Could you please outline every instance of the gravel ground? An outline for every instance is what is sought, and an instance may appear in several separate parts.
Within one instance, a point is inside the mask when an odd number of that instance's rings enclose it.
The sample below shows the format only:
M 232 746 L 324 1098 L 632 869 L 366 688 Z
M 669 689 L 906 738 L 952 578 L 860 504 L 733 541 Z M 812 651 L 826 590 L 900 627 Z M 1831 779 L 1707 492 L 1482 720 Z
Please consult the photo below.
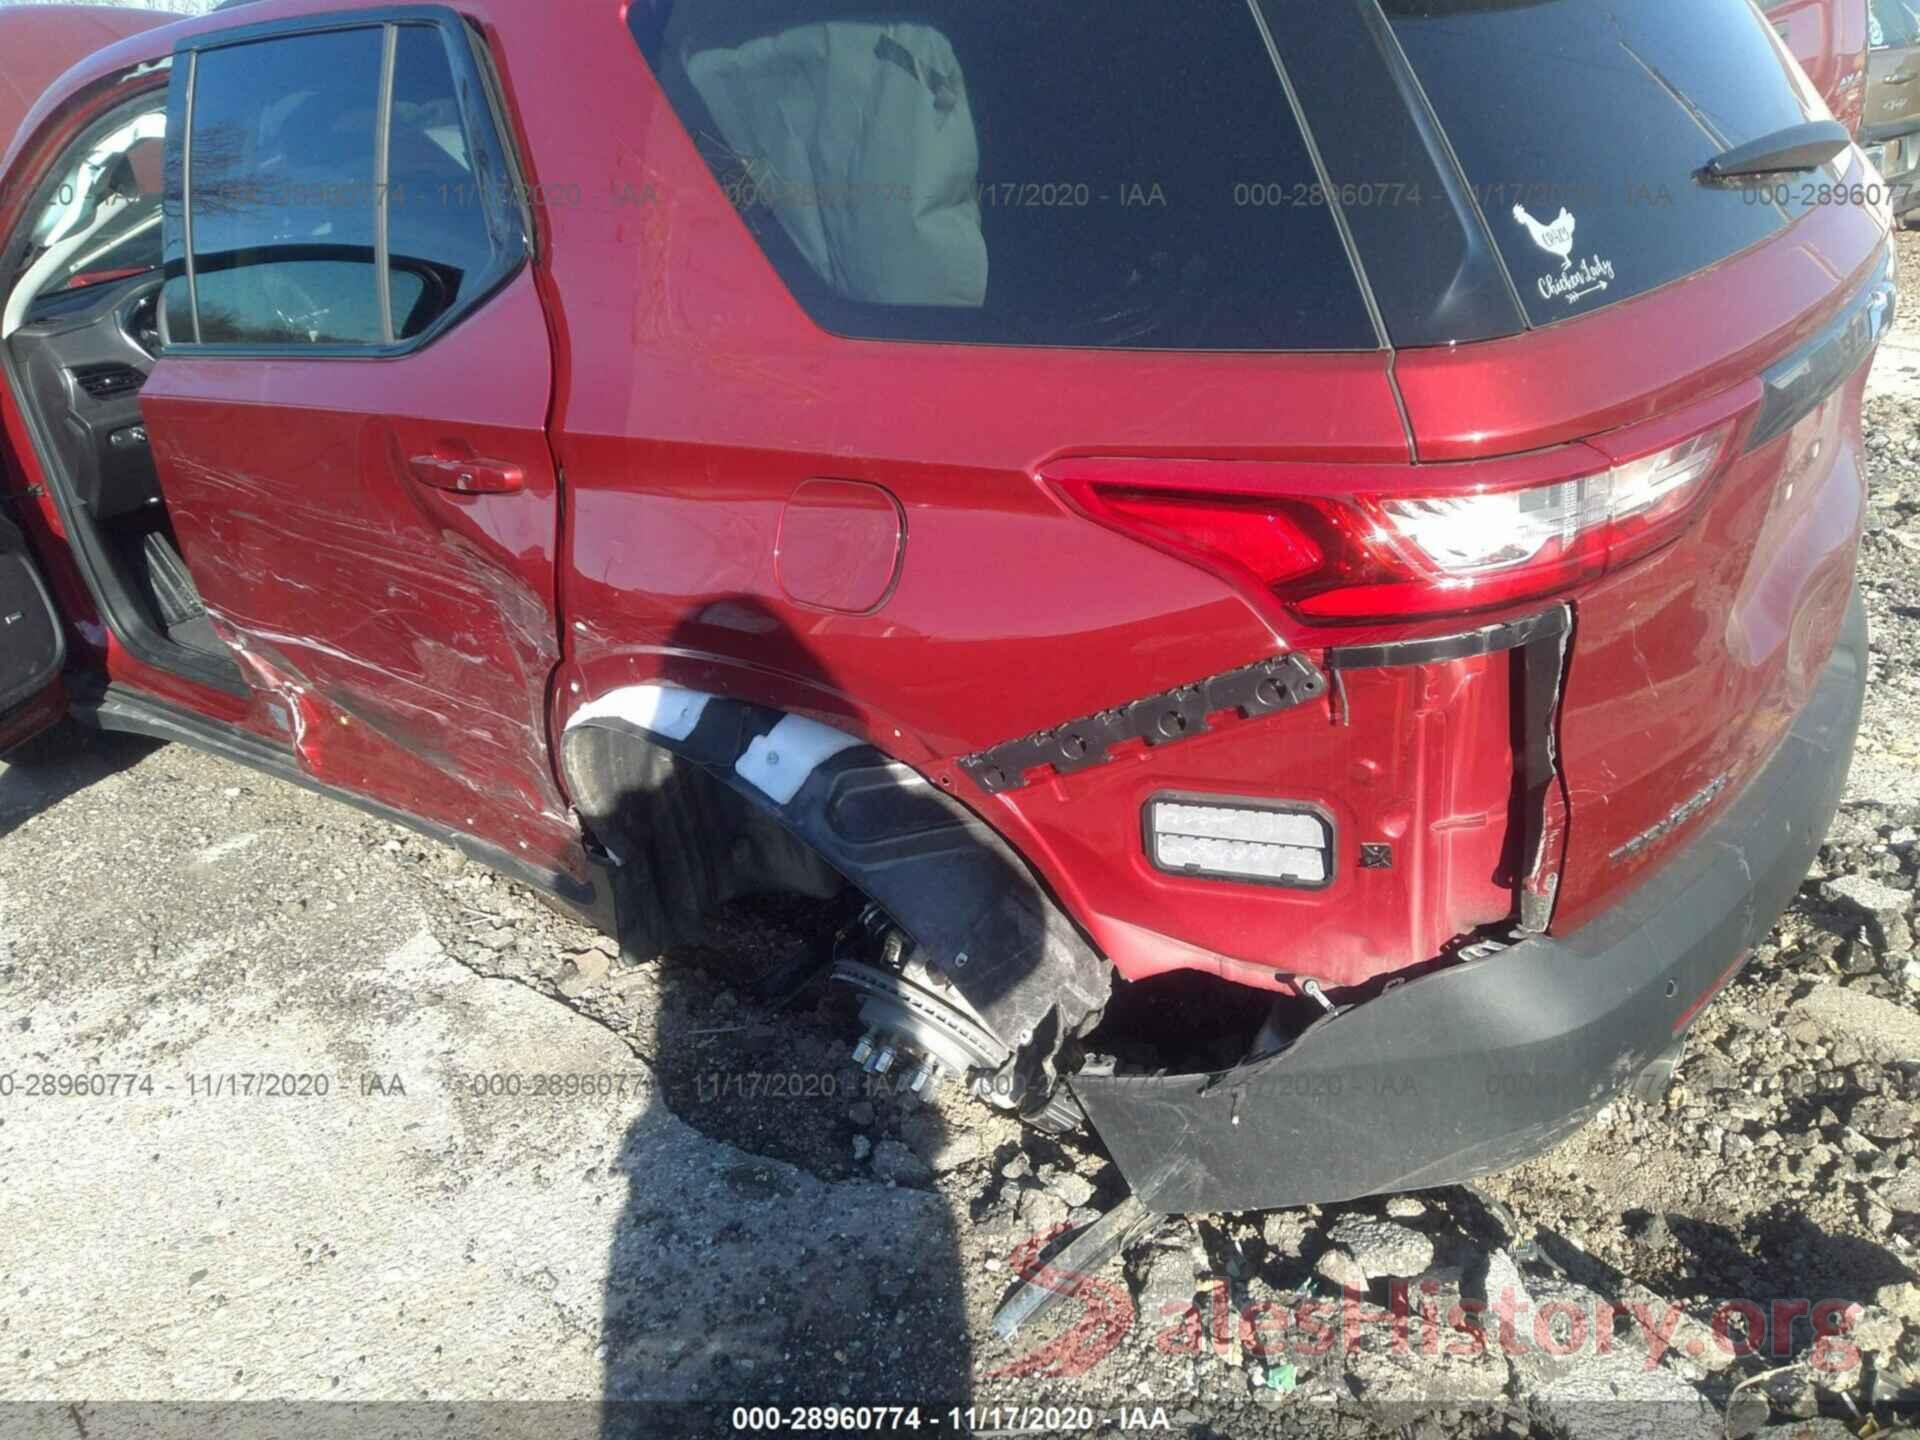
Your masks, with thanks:
M 0 776 L 0 1073 L 125 1074 L 154 1082 L 127 1095 L 0 1100 L 0 1401 L 88 1400 L 71 1411 L 0 1407 L 0 1433 L 114 1434 L 115 1400 L 582 1401 L 542 1412 L 542 1434 L 615 1433 L 601 1399 L 1095 1406 L 1101 1427 L 1156 1417 L 1190 1434 L 1617 1435 L 1889 1435 L 1920 1411 L 1920 1125 L 1920 916 L 1920 323 L 1905 320 L 1878 365 L 1867 414 L 1873 500 L 1861 574 L 1875 637 L 1869 706 L 1847 800 L 1814 872 L 1756 959 L 1701 1018 L 1670 1091 L 1656 1104 L 1625 1097 L 1551 1154 L 1478 1185 L 1367 1203 L 1172 1222 L 1009 1343 L 994 1337 L 990 1318 L 1040 1244 L 1120 1197 L 1119 1177 L 1097 1152 L 1028 1132 L 945 1090 L 929 1100 L 870 1086 L 847 1057 L 856 1026 L 843 999 L 814 988 L 777 1013 L 751 1000 L 747 982 L 811 937 L 821 917 L 802 905 L 730 913 L 710 946 L 638 967 L 516 886 L 414 835 L 184 748 L 63 734 Z M 226 1076 L 326 1076 L 328 1094 L 236 1094 Z M 1920 296 L 1920 237 L 1902 236 L 1906 294 Z M 585 1076 L 583 1094 L 536 1095 L 537 1075 Z M 976 1429 L 1021 1429 L 1023 1417 L 980 1415 Z

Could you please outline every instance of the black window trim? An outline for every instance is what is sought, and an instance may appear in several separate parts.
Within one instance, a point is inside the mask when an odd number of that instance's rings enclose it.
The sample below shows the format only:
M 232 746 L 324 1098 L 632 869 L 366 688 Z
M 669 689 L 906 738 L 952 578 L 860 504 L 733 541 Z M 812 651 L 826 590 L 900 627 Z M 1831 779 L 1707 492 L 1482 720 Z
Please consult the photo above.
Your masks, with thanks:
M 198 358 L 346 359 L 393 358 L 411 354 L 432 344 L 501 291 L 536 254 L 535 234 L 521 167 L 493 66 L 481 35 L 451 8 L 437 5 L 407 5 L 288 18 L 202 33 L 181 39 L 173 52 L 174 74 L 186 79 L 169 98 L 168 143 L 180 145 L 182 257 L 164 267 L 168 281 L 184 274 L 196 334 L 191 341 L 168 336 L 164 353 L 190 354 Z M 398 31 L 401 26 L 429 27 L 439 34 L 446 52 L 479 200 L 497 259 L 466 296 L 416 336 L 372 342 L 312 344 L 200 341 L 191 195 L 192 119 L 200 53 L 289 36 L 360 30 L 383 30 L 375 145 L 375 276 L 383 331 L 391 332 L 390 277 L 387 272 L 387 207 L 384 187 Z M 470 104 L 470 96 L 480 97 L 482 111 Z
M 1300 134 L 1356 286 L 1376 342 L 1370 351 L 1357 353 L 1384 353 L 1392 348 L 1389 332 L 1337 186 L 1333 184 L 1322 152 L 1295 87 L 1260 0 L 1247 0 L 1247 9 L 1274 70 L 1291 115 Z
M 200 312 L 196 273 L 193 260 L 194 244 L 191 208 L 186 201 L 192 190 L 191 149 L 190 140 L 194 115 L 194 101 L 198 54 L 190 53 L 183 71 L 176 61 L 173 74 L 184 79 L 176 82 L 184 85 L 183 113 L 181 119 L 181 218 L 184 265 L 190 317 L 193 329 L 192 344 L 200 344 Z M 166 307 L 163 296 L 158 311 L 164 337 Z M 170 94 L 167 130 L 173 129 L 172 99 Z M 163 258 L 165 196 L 163 182 Z
M 376 302 L 383 345 L 392 345 L 395 341 L 391 304 L 391 253 L 389 235 L 389 185 L 391 161 L 392 108 L 399 27 L 391 24 L 382 27 L 382 44 L 375 116 L 373 194 L 381 199 L 374 210 L 374 271 Z
M 1465 224 L 1475 228 L 1502 283 L 1520 329 L 1508 333 L 1524 333 L 1534 329 L 1521 290 L 1502 251 L 1485 210 L 1466 175 L 1465 168 L 1425 86 L 1385 13 L 1374 0 L 1363 0 L 1358 7 L 1397 88 L 1404 95 L 1415 126 L 1435 158 L 1435 169 L 1451 203 Z

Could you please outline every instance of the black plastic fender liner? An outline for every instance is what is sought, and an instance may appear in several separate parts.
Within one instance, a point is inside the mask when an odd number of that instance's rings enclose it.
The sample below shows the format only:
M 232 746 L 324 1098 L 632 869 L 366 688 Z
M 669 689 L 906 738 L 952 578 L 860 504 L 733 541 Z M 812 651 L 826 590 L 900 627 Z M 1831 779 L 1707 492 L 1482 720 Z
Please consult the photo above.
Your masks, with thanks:
M 560 759 L 577 808 L 596 834 L 615 851 L 622 807 L 644 805 L 663 756 L 673 765 L 692 765 L 755 815 L 767 817 L 886 910 L 1004 1042 L 1045 1073 L 1028 1077 L 1050 1089 L 1058 1047 L 1096 1024 L 1111 989 L 1111 971 L 1017 855 L 983 820 L 910 767 L 851 736 L 763 707 L 716 697 L 700 697 L 663 719 L 658 696 L 695 694 L 640 685 L 625 706 L 618 693 L 578 710 L 564 732 Z M 778 764 L 772 772 L 763 767 L 770 753 Z
M 1867 665 L 1867 622 L 1857 594 L 1828 666 L 1776 754 L 1725 811 L 1616 905 L 1568 936 L 1534 936 L 1500 952 L 1426 975 L 1317 1022 L 1276 1054 L 1213 1073 L 1123 1075 L 1088 1064 L 1069 1085 L 1126 1178 L 1148 1208 L 1165 1213 L 1205 1213 L 1331 1202 L 1454 1183 L 1528 1159 L 1555 1144 L 1669 1049 L 1702 1005 L 1734 974 L 1745 952 L 1765 936 L 1806 875 L 1843 793 L 1861 712 Z

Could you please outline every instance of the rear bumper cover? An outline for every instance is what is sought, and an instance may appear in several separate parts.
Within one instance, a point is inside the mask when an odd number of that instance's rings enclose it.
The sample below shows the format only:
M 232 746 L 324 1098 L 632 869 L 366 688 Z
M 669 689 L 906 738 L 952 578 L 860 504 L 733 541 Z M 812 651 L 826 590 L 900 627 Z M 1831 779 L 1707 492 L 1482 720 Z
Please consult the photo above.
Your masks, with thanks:
M 1861 712 L 1868 658 L 1865 610 L 1856 594 L 1829 665 L 1789 734 L 1765 768 L 1719 819 L 1615 908 L 1569 936 L 1533 938 L 1497 954 L 1417 979 L 1312 1027 L 1283 1052 L 1222 1073 L 1150 1076 L 1077 1074 L 1071 1087 L 1131 1185 L 1149 1209 L 1167 1213 L 1215 1212 L 1328 1202 L 1457 1182 L 1531 1158 L 1571 1133 L 1665 1050 L 1768 930 L 1802 882 L 1841 799 Z

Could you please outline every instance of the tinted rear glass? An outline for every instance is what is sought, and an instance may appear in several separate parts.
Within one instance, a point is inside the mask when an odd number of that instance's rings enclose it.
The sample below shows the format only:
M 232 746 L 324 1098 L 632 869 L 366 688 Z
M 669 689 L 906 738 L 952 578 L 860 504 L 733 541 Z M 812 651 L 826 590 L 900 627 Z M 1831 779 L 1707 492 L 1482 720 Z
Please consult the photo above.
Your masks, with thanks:
M 397 31 L 388 150 L 387 226 L 390 251 L 391 332 L 400 341 L 416 337 L 493 276 L 496 256 L 456 85 L 441 31 L 430 26 L 405 26 Z
M 1770 236 L 1802 212 L 1830 171 L 1791 177 L 1793 184 L 1745 189 L 1701 186 L 1693 174 L 1716 153 L 1810 119 L 1767 28 L 1743 0 L 1398 0 L 1383 0 L 1397 37 L 1433 104 L 1535 325 L 1581 315 L 1691 274 Z
M 374 268 L 375 215 L 374 152 L 383 40 L 379 29 L 368 28 L 271 40 L 208 51 L 197 59 L 192 130 L 190 191 L 201 339 L 207 342 L 285 344 L 376 342 L 381 336 Z
M 839 0 L 635 0 L 629 12 L 634 34 L 679 115 L 783 279 L 817 322 L 836 333 L 868 337 L 1046 346 L 1293 350 L 1373 349 L 1378 339 L 1281 79 L 1246 0 L 1109 0 L 1091 11 L 1083 0 L 905 0 L 882 7 Z

